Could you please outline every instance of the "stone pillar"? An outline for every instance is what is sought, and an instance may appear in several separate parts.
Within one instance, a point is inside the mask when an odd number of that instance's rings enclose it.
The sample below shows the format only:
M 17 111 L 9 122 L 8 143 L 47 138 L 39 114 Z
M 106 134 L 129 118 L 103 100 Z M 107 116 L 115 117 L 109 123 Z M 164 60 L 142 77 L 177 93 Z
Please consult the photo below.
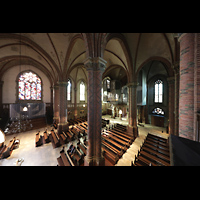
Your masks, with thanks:
M 66 93 L 67 84 L 69 83 L 65 82 L 58 82 L 59 88 L 59 116 L 58 131 L 59 135 L 62 131 L 66 132 L 68 130 L 67 113 L 67 97 L 66 99 L 67 91 Z
M 0 81 L 0 113 L 2 113 L 3 113 L 3 106 L 2 102 L 3 98 L 3 85 L 4 81 Z M 3 116 L 0 114 L 0 118 L 1 117 Z
M 146 79 L 146 89 L 147 87 L 146 92 L 146 100 L 145 113 L 145 124 L 149 124 L 149 119 L 148 118 L 149 114 L 148 105 L 148 94 L 149 90 L 148 86 L 148 82 Z
M 96 166 L 105 165 L 105 161 L 102 155 L 101 146 L 101 133 L 102 111 L 101 93 L 102 83 L 102 75 L 105 69 L 106 65 L 106 61 L 104 60 L 100 57 L 93 57 L 95 58 L 88 57 L 84 63 L 86 68 L 88 72 L 88 81 L 87 88 L 88 86 L 87 102 L 87 106 L 88 112 L 87 110 L 88 120 L 88 141 L 87 154 L 85 157 L 84 165 L 87 166 Z
M 169 105 L 168 103 L 169 110 L 168 108 L 169 114 L 168 113 L 169 119 L 169 134 L 174 134 L 174 125 L 175 117 L 174 119 L 175 109 L 175 89 L 174 91 L 175 87 L 175 79 L 174 77 L 170 77 L 166 80 L 168 81 L 169 99 Z
M 129 117 L 128 132 L 132 134 L 134 137 L 135 139 L 138 135 L 137 118 L 137 88 L 138 84 L 136 80 L 135 82 L 129 83 L 127 85 L 129 89 Z
M 74 93 L 74 118 L 77 119 L 78 112 L 77 109 L 77 85 L 75 82 Z
M 179 37 L 180 45 L 180 78 L 179 105 L 179 136 L 187 138 L 193 140 L 195 139 L 194 128 L 194 50 L 195 34 L 193 33 L 184 33 Z
M 59 120 L 59 87 L 56 83 L 53 87 L 53 112 L 54 116 L 53 118 L 58 124 Z
M 197 116 L 199 115 L 200 111 L 200 33 L 195 33 L 194 44 L 195 42 L 194 51 L 194 124 L 194 139 L 195 141 L 199 141 L 199 135 L 197 124 L 198 119 Z
M 174 106 L 175 104 L 174 110 L 175 108 L 175 116 L 174 114 L 175 119 L 174 122 L 175 120 L 174 130 L 175 128 L 174 132 L 174 135 L 178 136 L 179 134 L 179 118 L 178 120 L 179 116 L 179 63 L 177 63 L 174 65 L 175 79 L 175 101 Z

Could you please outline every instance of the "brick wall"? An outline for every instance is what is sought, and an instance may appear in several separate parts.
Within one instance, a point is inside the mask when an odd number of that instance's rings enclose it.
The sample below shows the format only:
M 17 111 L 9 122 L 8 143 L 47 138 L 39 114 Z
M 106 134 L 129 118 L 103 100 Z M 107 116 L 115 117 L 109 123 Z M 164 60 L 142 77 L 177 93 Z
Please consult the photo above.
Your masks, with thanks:
M 194 40 L 195 36 L 194 33 L 186 33 L 188 34 L 183 34 L 180 39 L 180 82 L 179 103 L 179 136 L 194 140 Z

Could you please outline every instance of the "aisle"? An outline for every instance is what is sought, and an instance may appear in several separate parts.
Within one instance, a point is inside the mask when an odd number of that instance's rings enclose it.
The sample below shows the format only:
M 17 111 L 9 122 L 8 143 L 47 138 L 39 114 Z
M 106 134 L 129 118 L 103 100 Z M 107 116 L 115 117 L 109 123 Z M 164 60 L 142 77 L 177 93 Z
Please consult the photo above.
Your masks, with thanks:
M 139 135 L 135 140 L 130 147 L 123 155 L 118 161 L 116 165 L 114 166 L 131 166 L 131 162 L 135 160 L 135 157 L 138 153 L 138 151 L 142 145 L 144 141 L 147 136 L 148 132 L 152 134 L 161 136 L 162 137 L 167 139 L 169 136 L 170 135 L 166 134 L 165 129 L 161 127 L 159 127 L 153 126 L 149 124 L 145 124 L 144 127 L 140 127 L 139 125 L 138 129 Z M 163 134 L 162 132 L 163 130 Z

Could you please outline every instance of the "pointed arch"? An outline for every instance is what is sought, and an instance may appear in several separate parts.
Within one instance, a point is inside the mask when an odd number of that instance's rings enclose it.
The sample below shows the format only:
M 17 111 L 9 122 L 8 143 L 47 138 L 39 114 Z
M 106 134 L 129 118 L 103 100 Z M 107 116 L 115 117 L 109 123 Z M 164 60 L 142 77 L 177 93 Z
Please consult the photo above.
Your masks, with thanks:
M 128 70 L 127 68 L 128 74 L 128 82 L 132 82 L 135 78 L 135 74 L 134 73 L 132 57 L 130 51 L 128 44 L 125 37 L 120 33 L 108 33 L 110 34 L 105 34 L 103 38 L 102 45 L 103 54 L 105 51 L 105 49 L 108 42 L 112 39 L 116 39 L 120 44 L 122 48 L 125 55 L 125 57 L 127 61 L 127 63 L 128 67 L 127 65 Z M 103 58 L 103 55 L 102 56 Z

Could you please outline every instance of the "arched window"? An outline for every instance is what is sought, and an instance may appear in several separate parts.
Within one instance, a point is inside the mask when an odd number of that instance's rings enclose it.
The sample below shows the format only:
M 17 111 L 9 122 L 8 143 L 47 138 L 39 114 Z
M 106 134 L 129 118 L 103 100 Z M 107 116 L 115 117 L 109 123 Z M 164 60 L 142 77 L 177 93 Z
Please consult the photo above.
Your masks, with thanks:
M 157 80 L 155 83 L 155 97 L 154 102 L 157 103 L 162 103 L 163 101 L 163 82 L 161 80 Z
M 41 91 L 42 87 L 41 84 L 41 80 L 35 73 L 31 72 L 24 72 L 19 76 L 18 85 L 18 96 L 19 100 L 41 100 Z
M 70 101 L 71 101 L 71 83 L 70 79 L 68 79 L 67 90 L 67 100 Z
M 81 81 L 80 84 L 80 101 L 85 101 L 85 85 L 83 81 Z

